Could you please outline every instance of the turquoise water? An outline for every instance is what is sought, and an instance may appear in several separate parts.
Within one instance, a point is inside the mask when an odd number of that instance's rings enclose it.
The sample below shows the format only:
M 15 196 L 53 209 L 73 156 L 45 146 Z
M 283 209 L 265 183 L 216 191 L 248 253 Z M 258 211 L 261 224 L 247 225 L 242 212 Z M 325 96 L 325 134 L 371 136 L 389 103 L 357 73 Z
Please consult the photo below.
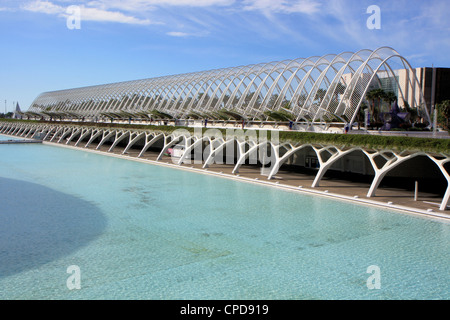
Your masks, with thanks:
M 450 295 L 450 224 L 418 217 L 316 197 L 305 196 L 272 188 L 73 150 L 44 145 L 1 145 L 0 153 L 0 299 L 448 299 Z M 80 290 L 69 290 L 67 267 L 77 265 L 81 273 Z M 380 269 L 380 289 L 368 290 L 367 281 L 371 274 L 366 271 L 373 264 Z
M 0 141 L 14 140 L 18 140 L 21 138 L 14 137 L 12 136 L 8 136 L 0 135 Z

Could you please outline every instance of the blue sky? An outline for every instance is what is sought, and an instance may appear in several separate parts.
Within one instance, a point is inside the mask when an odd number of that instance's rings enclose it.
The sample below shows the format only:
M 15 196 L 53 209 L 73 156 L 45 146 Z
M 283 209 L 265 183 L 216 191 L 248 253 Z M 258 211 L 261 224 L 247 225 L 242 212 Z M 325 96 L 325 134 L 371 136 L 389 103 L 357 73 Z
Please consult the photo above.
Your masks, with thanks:
M 322 0 L 80 0 L 0 0 L 0 112 L 4 112 L 6 99 L 8 112 L 13 110 L 13 101 L 18 101 L 24 111 L 41 92 L 85 86 L 242 65 L 314 56 L 390 46 L 406 57 L 413 67 L 433 66 L 450 67 L 450 0 L 394 0 L 388 1 Z M 373 4 L 380 7 L 381 29 L 369 29 L 366 24 L 371 15 L 366 9 Z M 68 29 L 67 22 L 73 12 L 67 10 L 69 6 L 77 6 L 81 13 L 80 29 Z

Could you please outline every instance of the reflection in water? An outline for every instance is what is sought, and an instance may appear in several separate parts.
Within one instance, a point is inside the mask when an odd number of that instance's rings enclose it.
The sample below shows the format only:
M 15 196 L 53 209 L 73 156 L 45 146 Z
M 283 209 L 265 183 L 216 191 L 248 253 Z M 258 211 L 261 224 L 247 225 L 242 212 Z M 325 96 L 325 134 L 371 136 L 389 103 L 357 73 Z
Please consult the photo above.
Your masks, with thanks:
M 93 205 L 81 199 L 51 189 L 37 184 L 16 180 L 0 178 L 0 278 L 34 268 L 69 254 L 86 245 L 100 234 L 106 226 L 106 221 L 100 210 Z

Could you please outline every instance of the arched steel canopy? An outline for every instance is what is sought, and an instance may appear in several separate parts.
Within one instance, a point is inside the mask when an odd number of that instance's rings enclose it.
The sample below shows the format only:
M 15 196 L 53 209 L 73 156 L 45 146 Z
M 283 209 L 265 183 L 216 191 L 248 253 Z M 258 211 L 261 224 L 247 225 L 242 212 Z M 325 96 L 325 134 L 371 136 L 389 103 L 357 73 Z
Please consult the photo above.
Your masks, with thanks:
M 281 111 L 295 121 L 319 122 L 324 121 L 339 121 L 353 123 L 362 105 L 367 102 L 365 98 L 368 91 L 375 88 L 380 88 L 383 79 L 389 79 L 395 86 L 399 105 L 404 106 L 406 101 L 411 108 L 416 108 L 425 122 L 430 123 L 430 119 L 419 83 L 408 61 L 392 48 L 382 47 L 375 50 L 362 50 L 355 53 L 345 52 L 338 55 L 331 54 L 320 57 L 304 58 L 175 75 L 42 93 L 33 102 L 28 111 L 33 113 L 62 114 L 77 115 L 81 117 L 95 117 L 107 114 L 138 114 L 143 115 L 155 112 L 163 113 L 177 119 L 214 116 L 217 112 L 227 110 L 249 120 L 267 120 L 267 112 Z M 407 70 L 407 81 L 400 83 L 397 70 Z

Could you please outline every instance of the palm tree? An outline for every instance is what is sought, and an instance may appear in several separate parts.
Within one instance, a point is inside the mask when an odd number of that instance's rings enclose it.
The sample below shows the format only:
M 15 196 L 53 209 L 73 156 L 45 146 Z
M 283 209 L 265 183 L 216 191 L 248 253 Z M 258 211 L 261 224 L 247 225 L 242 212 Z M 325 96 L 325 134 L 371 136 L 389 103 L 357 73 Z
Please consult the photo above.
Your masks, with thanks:
M 294 116 L 291 114 L 285 111 L 266 111 L 263 113 L 267 116 L 268 120 L 277 121 L 287 122 L 288 121 L 292 121 L 294 120 Z
M 222 109 L 217 112 L 221 115 L 229 119 L 238 120 L 244 120 L 246 119 L 245 115 L 235 110 L 232 110 Z
M 382 107 L 383 101 L 386 101 L 387 99 L 387 93 L 382 89 L 377 89 L 376 92 L 376 97 L 378 100 L 378 114 L 382 112 Z
M 375 108 L 375 102 L 376 98 L 375 95 L 375 90 L 372 90 L 366 93 L 366 99 L 371 102 L 370 111 L 371 117 L 373 117 Z
M 390 104 L 391 103 L 397 100 L 397 96 L 394 92 L 390 91 L 388 92 L 386 92 L 386 97 L 385 95 L 386 102 L 387 100 Z
M 319 88 L 316 93 L 315 99 L 318 99 L 319 101 L 319 105 L 320 105 L 322 101 L 325 96 L 326 92 L 327 91 L 321 88 Z
M 385 99 L 389 104 L 392 108 L 392 103 L 396 101 L 397 101 L 397 96 L 394 92 L 390 91 L 388 92 L 386 92 Z
M 173 119 L 173 116 L 167 113 L 162 112 L 157 110 L 153 110 L 148 113 L 154 116 L 158 119 Z
M 336 84 L 335 93 L 338 94 L 344 94 L 345 90 L 346 90 L 346 86 L 344 85 L 340 82 L 338 82 L 337 86 Z
M 366 98 L 367 100 L 372 102 L 371 109 L 371 113 L 372 119 L 376 122 L 378 122 L 378 115 L 381 111 L 382 100 L 383 101 L 384 99 L 385 101 L 387 96 L 385 91 L 382 89 L 374 89 L 368 92 L 367 91 Z M 378 104 L 378 111 L 375 107 L 375 103 L 377 100 Z
M 272 94 L 270 97 L 269 101 L 267 106 L 270 108 L 273 108 L 275 106 L 276 102 L 278 99 L 279 95 L 277 94 Z

